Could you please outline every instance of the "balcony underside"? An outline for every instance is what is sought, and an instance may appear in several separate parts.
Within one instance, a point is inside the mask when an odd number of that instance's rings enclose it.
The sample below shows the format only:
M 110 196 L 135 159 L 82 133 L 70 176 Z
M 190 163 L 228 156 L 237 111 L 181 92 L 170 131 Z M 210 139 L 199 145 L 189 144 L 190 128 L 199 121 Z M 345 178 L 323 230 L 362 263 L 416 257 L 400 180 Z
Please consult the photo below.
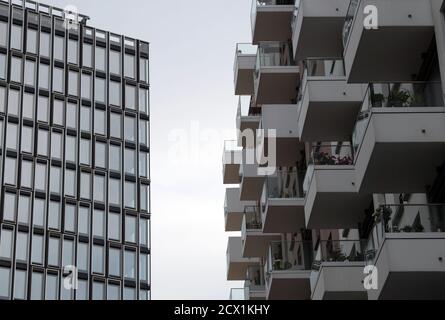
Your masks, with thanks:
M 258 176 L 256 177 L 245 177 L 243 178 L 240 186 L 241 186 L 241 190 L 240 199 L 242 201 L 256 201 L 260 199 L 263 188 L 265 177 L 263 176 Z
M 255 23 L 253 27 L 253 44 L 256 44 L 261 41 L 288 41 L 292 36 L 291 24 L 293 15 L 294 7 L 293 5 L 286 6 L 281 5 L 277 6 L 257 7 Z
M 224 174 L 223 183 L 226 184 L 237 184 L 241 182 L 241 180 L 239 172 L 240 168 L 240 164 L 224 164 Z
M 281 241 L 281 235 L 277 234 L 266 234 L 261 231 L 253 231 L 247 230 L 243 249 L 243 257 L 249 258 L 252 257 L 266 257 L 269 247 L 270 242 L 277 241 Z
M 279 167 L 294 167 L 297 162 L 301 161 L 304 154 L 304 144 L 297 138 L 283 138 L 277 137 L 275 141 L 276 145 L 275 156 L 276 154 L 275 164 Z M 264 156 L 268 156 L 270 159 L 269 152 L 269 138 L 265 138 L 264 149 L 261 153 L 262 163 L 266 163 Z
M 237 60 L 235 80 L 235 95 L 252 95 L 254 91 L 254 73 L 255 69 L 256 55 L 238 55 L 236 58 Z
M 256 102 L 258 105 L 269 104 L 294 104 L 297 96 L 297 88 L 299 84 L 300 74 L 299 67 L 293 66 L 287 67 L 265 67 L 261 68 L 259 76 L 256 94 Z
M 293 233 L 298 232 L 305 228 L 304 204 L 306 200 L 302 199 L 269 199 L 263 222 L 263 232 L 270 233 Z
M 310 280 L 310 275 L 311 271 L 306 271 L 291 270 L 287 271 L 277 271 L 271 272 L 269 281 L 268 294 L 268 300 L 309 300 L 311 295 Z
M 229 212 L 226 217 L 225 230 L 227 232 L 236 232 L 241 230 L 241 227 L 244 213 L 242 212 Z

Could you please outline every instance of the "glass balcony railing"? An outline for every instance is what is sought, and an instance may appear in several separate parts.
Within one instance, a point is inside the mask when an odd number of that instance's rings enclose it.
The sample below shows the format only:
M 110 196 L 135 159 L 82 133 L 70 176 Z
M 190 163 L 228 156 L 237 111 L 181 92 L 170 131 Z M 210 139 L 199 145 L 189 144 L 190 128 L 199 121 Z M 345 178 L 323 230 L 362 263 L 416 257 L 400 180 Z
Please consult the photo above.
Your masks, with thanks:
M 346 48 L 348 43 L 349 38 L 353 25 L 355 16 L 359 6 L 360 2 L 360 0 L 351 0 L 348 8 L 343 29 L 342 40 L 343 38 L 343 47 Z
M 296 65 L 294 60 L 292 56 L 292 49 L 290 43 L 286 42 L 261 42 L 258 48 L 256 67 L 257 72 L 261 67 L 266 67 L 287 66 Z
M 262 220 L 257 206 L 246 206 L 244 211 L 245 213 L 244 220 L 245 218 L 245 226 L 246 230 L 248 230 L 257 231 L 262 230 Z
M 355 154 L 360 147 L 363 140 L 370 117 L 371 108 L 407 108 L 430 107 L 443 107 L 445 106 L 442 94 L 442 84 L 438 81 L 430 81 L 428 82 L 408 82 L 404 83 L 400 82 L 392 83 L 371 83 L 368 88 L 366 95 L 353 132 L 353 136 L 352 140 Z
M 245 296 L 246 290 L 245 288 L 232 288 L 230 292 L 230 300 L 241 301 L 246 300 L 246 294 Z
M 345 77 L 345 71 L 344 62 L 342 58 L 309 58 L 304 61 L 305 72 L 307 72 L 307 77 L 335 78 L 341 78 Z
M 296 2 L 300 3 L 300 0 L 254 0 L 252 1 L 251 12 L 251 20 L 252 30 L 256 29 L 255 28 L 256 23 L 257 9 L 258 7 L 275 6 L 291 6 L 296 4 Z
M 337 142 L 333 143 L 317 143 L 312 145 L 311 150 L 311 154 L 310 163 L 314 165 L 327 165 L 336 166 L 353 165 L 354 161 L 353 153 L 352 148 L 349 142 Z
M 278 242 L 271 242 L 269 248 L 266 269 L 268 273 L 276 271 L 305 270 L 310 270 L 313 260 L 312 242 L 284 241 L 280 241 Z
M 237 43 L 236 48 L 236 54 L 237 56 L 242 55 L 256 55 L 257 53 L 258 47 L 259 46 L 248 43 Z
M 275 175 L 266 177 L 266 185 L 267 195 L 268 199 L 275 199 L 298 198 L 304 198 L 303 186 L 303 182 L 305 174 L 305 171 L 298 171 L 297 168 L 289 168 L 276 171 Z
M 317 253 L 314 259 L 313 269 L 317 270 L 323 262 L 365 262 L 367 253 L 366 247 L 367 241 L 365 240 L 329 240 L 327 241 L 320 241 Z

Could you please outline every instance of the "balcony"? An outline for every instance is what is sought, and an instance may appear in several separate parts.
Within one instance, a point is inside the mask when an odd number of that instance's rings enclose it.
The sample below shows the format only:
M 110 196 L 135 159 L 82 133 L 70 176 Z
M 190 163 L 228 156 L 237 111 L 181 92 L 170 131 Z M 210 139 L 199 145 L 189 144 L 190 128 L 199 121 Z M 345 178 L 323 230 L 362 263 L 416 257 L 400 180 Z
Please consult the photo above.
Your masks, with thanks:
M 268 249 L 269 243 L 273 241 L 277 241 L 282 238 L 280 234 L 271 234 L 263 233 L 262 228 L 262 223 L 259 210 L 255 205 L 251 207 L 246 207 L 242 225 L 241 236 L 243 248 L 242 251 L 244 257 L 259 257 L 261 258 L 266 257 Z
M 225 214 L 225 231 L 230 232 L 237 232 L 241 231 L 242 220 L 246 206 L 250 206 L 255 205 L 255 202 L 246 202 L 240 201 L 240 188 L 228 188 L 226 190 L 224 210 Z
M 259 45 L 254 77 L 255 101 L 257 105 L 272 104 L 295 104 L 297 96 L 297 89 L 299 85 L 300 75 L 300 70 L 293 59 L 291 45 L 287 42 L 261 42 Z
M 381 207 L 376 213 L 377 223 L 370 238 L 368 247 L 376 249 L 374 257 L 368 257 L 370 263 L 376 266 L 378 271 L 378 289 L 369 291 L 369 300 L 380 299 L 384 300 L 393 299 L 415 299 L 420 300 L 445 299 L 445 264 L 443 260 L 445 255 L 445 205 L 414 205 L 390 205 Z
M 242 164 L 240 169 L 241 177 L 240 190 L 241 188 L 240 201 L 257 201 L 260 199 L 265 179 L 265 174 L 261 173 L 261 169 L 257 163 L 256 159 L 256 151 L 253 149 L 243 149 L 243 159 Z
M 320 241 L 318 250 L 314 260 L 312 276 L 313 282 L 311 282 L 312 292 L 312 300 L 367 300 L 367 292 L 363 286 L 366 251 L 366 242 L 361 240 L 331 240 L 329 241 Z
M 307 229 L 334 229 L 357 228 L 357 224 L 365 218 L 364 211 L 372 204 L 372 196 L 367 194 L 359 194 L 358 192 L 355 174 L 353 151 L 350 143 L 336 142 L 338 143 L 318 143 L 313 145 L 310 152 L 310 164 L 308 168 L 303 186 L 306 195 L 305 212 L 305 218 Z
M 309 300 L 311 292 L 310 281 L 312 258 L 312 242 L 297 242 L 275 241 L 270 244 L 267 257 L 266 270 L 266 284 L 267 300 Z
M 250 96 L 240 96 L 238 106 L 236 120 L 237 131 L 238 137 L 238 146 L 251 149 L 255 147 L 256 143 L 256 139 L 257 129 L 259 128 L 261 117 L 259 114 L 255 114 L 256 108 L 254 107 Z
M 291 23 L 295 6 L 295 0 L 253 0 L 252 3 L 251 18 L 253 43 L 256 44 L 261 41 L 286 41 L 291 38 Z
M 228 241 L 227 256 L 227 281 L 245 281 L 248 267 L 251 266 L 258 265 L 261 261 L 257 258 L 244 258 L 242 255 L 242 241 L 240 237 L 230 237 Z
M 361 193 L 424 193 L 433 183 L 437 174 L 437 168 L 441 166 L 445 160 L 445 109 L 442 94 L 442 87 L 440 82 L 412 82 L 410 83 L 371 83 L 353 133 L 353 140 L 355 159 L 356 182 Z
M 254 92 L 254 76 L 257 51 L 257 46 L 255 45 L 244 43 L 240 43 L 236 45 L 236 50 L 234 66 L 234 73 L 235 95 L 252 95 Z
M 242 150 L 237 146 L 237 142 L 233 140 L 229 140 L 224 142 L 224 147 L 222 163 L 223 161 L 223 184 L 238 184 L 241 182 L 240 171 L 240 166 L 242 162 Z
M 362 84 L 348 84 L 346 80 L 343 60 L 335 58 L 323 58 L 321 59 L 308 59 L 303 62 L 305 67 L 301 88 L 301 99 L 299 102 L 300 110 L 298 122 L 299 134 L 302 141 L 338 141 L 349 140 L 352 132 L 366 92 L 366 85 Z
M 430 46 L 434 41 L 434 27 L 430 0 L 351 0 L 343 30 L 344 55 L 348 82 L 353 83 L 359 83 L 393 81 L 409 81 L 420 72 L 425 54 L 429 51 Z M 364 22 L 367 15 L 364 14 L 364 8 L 369 5 L 375 5 L 378 10 L 378 29 L 365 29 Z
M 247 275 L 247 279 L 245 283 L 246 292 L 248 292 L 248 300 L 265 300 L 266 296 L 264 269 L 261 265 L 256 265 L 258 266 L 253 266 L 248 268 Z
M 281 169 L 273 176 L 267 176 L 262 201 L 262 210 L 263 232 L 270 233 L 293 233 L 298 232 L 305 228 L 305 220 L 304 209 L 305 199 L 303 189 L 303 182 L 304 172 L 298 171 L 297 168 Z
M 292 104 L 288 105 L 262 105 L 260 128 L 264 134 L 264 139 L 259 141 L 258 147 L 262 156 L 269 156 L 274 153 L 276 157 L 275 165 L 279 166 L 294 166 L 296 162 L 301 161 L 304 151 L 304 144 L 300 142 L 297 125 L 298 119 L 298 108 L 296 104 Z M 276 150 L 269 150 L 270 147 Z M 267 162 L 264 158 L 263 163 Z
M 230 295 L 229 300 L 237 301 L 241 301 L 248 300 L 247 297 L 247 295 L 246 288 L 232 288 L 230 291 Z
M 342 32 L 346 14 L 350 0 L 300 0 L 293 19 L 292 26 L 292 36 L 295 60 L 300 61 L 310 57 L 328 57 L 342 56 L 343 52 L 342 42 Z

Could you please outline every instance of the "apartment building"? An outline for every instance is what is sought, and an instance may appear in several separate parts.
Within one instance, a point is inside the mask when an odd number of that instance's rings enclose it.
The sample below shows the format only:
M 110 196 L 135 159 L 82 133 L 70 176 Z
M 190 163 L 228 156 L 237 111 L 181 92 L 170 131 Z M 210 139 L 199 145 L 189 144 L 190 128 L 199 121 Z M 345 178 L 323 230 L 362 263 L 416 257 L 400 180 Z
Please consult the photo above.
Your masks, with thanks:
M 0 168 L 1 193 L 0 200 L 0 299 L 39 300 L 121 300 L 150 300 L 150 192 L 149 157 L 149 43 L 88 26 L 88 16 L 27 0 L 1 0 L 0 8 Z
M 229 238 L 227 253 L 227 280 L 245 281 L 244 288 L 233 288 L 231 299 L 302 299 L 306 300 L 337 299 L 445 299 L 445 118 L 445 0 L 252 0 L 252 44 L 237 44 L 234 68 L 235 94 L 240 97 L 236 122 L 238 133 L 237 141 L 225 143 L 223 158 L 223 181 L 227 186 L 225 204 L 226 232 L 240 232 L 240 236 Z M 262 160 L 275 155 L 273 172 L 263 170 L 272 164 Z

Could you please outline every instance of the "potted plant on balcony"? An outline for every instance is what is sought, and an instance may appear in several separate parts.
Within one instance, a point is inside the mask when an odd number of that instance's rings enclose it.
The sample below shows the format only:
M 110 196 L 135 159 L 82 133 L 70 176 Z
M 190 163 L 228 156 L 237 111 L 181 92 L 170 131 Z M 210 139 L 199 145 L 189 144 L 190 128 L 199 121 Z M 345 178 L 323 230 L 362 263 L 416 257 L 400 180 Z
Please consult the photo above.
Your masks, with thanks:
M 411 97 L 410 93 L 404 90 L 399 90 L 395 91 L 392 91 L 388 97 L 388 106 L 391 107 L 402 107 L 407 106 L 408 102 L 409 101 Z
M 373 109 L 374 108 L 379 108 L 383 107 L 383 103 L 385 100 L 385 96 L 383 94 L 379 93 L 373 93 L 371 99 Z
M 383 223 L 386 232 L 388 232 L 388 223 L 390 219 L 392 214 L 392 210 L 390 208 L 386 207 L 378 207 L 373 214 L 375 224 Z

